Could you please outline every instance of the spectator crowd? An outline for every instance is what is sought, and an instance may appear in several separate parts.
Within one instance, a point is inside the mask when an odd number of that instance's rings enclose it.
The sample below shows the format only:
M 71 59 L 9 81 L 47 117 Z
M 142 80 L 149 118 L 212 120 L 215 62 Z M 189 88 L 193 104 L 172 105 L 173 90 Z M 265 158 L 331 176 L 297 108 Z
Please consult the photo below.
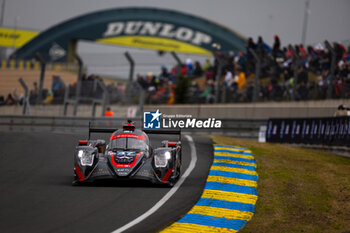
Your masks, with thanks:
M 110 104 L 125 102 L 125 98 L 132 98 L 131 103 L 136 103 L 141 90 L 145 91 L 145 104 L 170 104 L 179 103 L 252 102 L 254 90 L 254 78 L 257 66 L 257 57 L 260 61 L 260 66 L 257 90 L 258 94 L 258 101 L 318 100 L 328 98 L 346 98 L 350 98 L 350 45 L 346 48 L 341 44 L 335 42 L 331 45 L 324 45 L 320 43 L 314 46 L 290 45 L 282 47 L 279 36 L 275 35 L 272 47 L 268 46 L 264 41 L 262 37 L 258 37 L 256 43 L 252 38 L 248 39 L 244 50 L 237 53 L 231 52 L 223 53 L 217 52 L 212 60 L 208 59 L 202 64 L 198 61 L 193 61 L 188 57 L 184 63 L 169 68 L 163 65 L 159 74 L 148 73 L 136 75 L 136 82 L 129 91 L 128 95 L 125 94 L 126 85 L 111 83 L 106 86 Z M 78 84 L 75 82 L 66 86 L 59 75 L 53 75 L 51 90 L 43 90 L 42 100 L 46 104 L 62 104 L 65 97 L 74 98 Z M 103 90 L 98 82 L 104 83 L 99 76 L 82 74 L 81 97 L 82 103 L 90 103 L 93 98 L 102 98 Z M 17 96 L 15 92 L 6 96 L 0 96 L 0 105 L 12 105 L 24 103 L 24 95 Z M 37 83 L 34 82 L 29 94 L 29 104 L 36 104 L 39 92 Z M 220 75 L 220 84 L 216 86 L 216 76 Z M 217 96 L 215 90 L 219 91 Z
M 260 72 L 257 89 L 259 101 L 272 101 L 305 100 L 325 99 L 329 90 L 331 98 L 350 98 L 350 46 L 346 49 L 344 45 L 336 43 L 328 47 L 320 43 L 314 46 L 292 45 L 282 48 L 280 38 L 275 34 L 273 46 L 268 46 L 260 36 L 255 44 L 252 38 L 247 39 L 246 49 L 235 54 L 231 52 L 225 53 L 217 53 L 212 63 L 208 58 L 202 66 L 198 61 L 193 62 L 188 58 L 183 64 L 175 66 L 169 72 L 166 66 L 162 66 L 159 76 L 149 73 L 143 76 L 138 73 L 137 78 L 139 85 L 146 91 L 146 103 L 150 104 L 169 103 L 215 103 L 215 84 L 217 72 L 221 74 L 219 87 L 218 102 L 251 102 L 254 90 L 254 76 L 257 63 L 254 52 L 260 60 Z M 334 55 L 334 67 L 331 66 Z

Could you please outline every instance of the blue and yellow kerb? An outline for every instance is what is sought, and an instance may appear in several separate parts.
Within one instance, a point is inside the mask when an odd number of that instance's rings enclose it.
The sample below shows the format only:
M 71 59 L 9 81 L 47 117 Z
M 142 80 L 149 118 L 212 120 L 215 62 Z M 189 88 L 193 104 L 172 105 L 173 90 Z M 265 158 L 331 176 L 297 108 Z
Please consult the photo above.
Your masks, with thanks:
M 254 213 L 255 204 L 257 200 L 257 183 L 258 175 L 256 171 L 256 162 L 250 150 L 231 146 L 219 145 L 214 145 L 214 160 L 202 195 L 200 199 L 192 209 L 183 217 L 179 220 L 163 230 L 162 232 L 237 232 L 244 227 L 247 222 L 251 219 Z

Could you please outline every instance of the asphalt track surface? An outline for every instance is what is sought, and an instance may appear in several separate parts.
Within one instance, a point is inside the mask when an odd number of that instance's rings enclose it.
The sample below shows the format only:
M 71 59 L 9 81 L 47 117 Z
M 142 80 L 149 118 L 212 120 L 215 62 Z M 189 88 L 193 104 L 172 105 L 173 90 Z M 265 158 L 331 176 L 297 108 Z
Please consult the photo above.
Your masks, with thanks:
M 111 232 L 123 226 L 144 213 L 151 208 L 171 189 L 144 181 L 122 182 L 113 182 L 102 181 L 85 186 L 71 186 L 73 174 L 73 152 L 78 139 L 85 139 L 87 135 L 81 134 L 37 133 L 27 133 L 1 132 L 0 137 L 0 232 L 102 232 Z M 198 158 L 195 168 L 176 193 L 156 212 L 140 223 L 124 232 L 157 232 L 183 216 L 197 201 L 201 196 L 212 160 L 213 149 L 210 139 L 203 137 L 193 137 Z M 189 165 L 190 159 L 190 148 L 187 140 L 183 136 L 183 173 Z M 158 136 L 153 136 L 150 142 L 160 142 L 162 138 Z

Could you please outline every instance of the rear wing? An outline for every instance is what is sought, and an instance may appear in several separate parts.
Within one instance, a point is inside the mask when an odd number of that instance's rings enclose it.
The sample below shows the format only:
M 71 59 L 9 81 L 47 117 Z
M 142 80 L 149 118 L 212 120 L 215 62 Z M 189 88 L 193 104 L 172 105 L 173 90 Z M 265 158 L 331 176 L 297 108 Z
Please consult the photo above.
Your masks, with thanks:
M 112 128 L 89 128 L 89 131 L 88 140 L 90 140 L 91 133 L 112 133 L 116 131 L 118 129 Z
M 140 129 L 147 134 L 163 134 L 174 135 L 178 135 L 178 140 L 181 141 L 181 129 L 164 130 L 152 129 Z M 90 122 L 89 124 L 89 132 L 88 139 L 90 140 L 91 133 L 112 133 L 119 129 L 113 128 L 92 128 Z
M 91 123 L 89 120 L 89 127 L 88 140 L 90 140 L 91 134 L 92 133 L 112 133 L 118 129 L 114 128 L 93 128 L 91 127 Z
M 163 134 L 174 135 L 178 135 L 178 140 L 181 141 L 181 129 L 164 130 L 160 130 L 146 129 L 141 129 L 147 134 Z

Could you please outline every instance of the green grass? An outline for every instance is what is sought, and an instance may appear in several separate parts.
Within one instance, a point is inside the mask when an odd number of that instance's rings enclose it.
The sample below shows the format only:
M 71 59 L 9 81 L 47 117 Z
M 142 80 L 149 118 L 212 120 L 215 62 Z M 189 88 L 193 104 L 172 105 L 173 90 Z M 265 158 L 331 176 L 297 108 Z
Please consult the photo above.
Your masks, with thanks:
M 257 162 L 257 171 L 259 175 L 258 186 L 258 199 L 253 219 L 240 232 L 321 232 L 346 232 L 350 231 L 350 159 L 319 151 L 277 144 L 265 143 L 219 136 L 212 136 L 215 143 L 235 146 L 249 148 L 253 153 Z

